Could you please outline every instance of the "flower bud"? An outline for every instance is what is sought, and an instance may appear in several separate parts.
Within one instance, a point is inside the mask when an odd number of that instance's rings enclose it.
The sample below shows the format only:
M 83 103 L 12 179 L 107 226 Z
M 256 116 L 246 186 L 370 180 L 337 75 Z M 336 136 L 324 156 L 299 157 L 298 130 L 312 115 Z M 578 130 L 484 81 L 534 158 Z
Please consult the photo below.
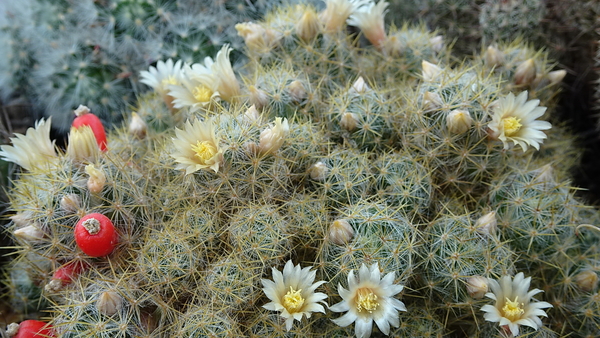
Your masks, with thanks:
M 285 139 L 289 133 L 289 126 L 288 122 L 286 118 L 282 120 L 281 116 L 275 119 L 275 123 L 268 128 L 262 131 L 260 135 L 260 141 L 258 146 L 259 152 L 263 155 L 271 154 L 277 151 L 282 145 Z
M 535 80 L 536 76 L 536 70 L 534 60 L 530 58 L 522 63 L 516 68 L 514 76 L 514 80 L 515 84 L 520 85 L 529 85 Z
M 14 222 L 14 224 L 20 227 L 23 227 L 28 225 L 32 222 L 31 218 L 31 214 L 27 212 L 21 212 L 9 217 Z
M 559 84 L 563 80 L 566 75 L 567 74 L 565 70 L 556 70 L 558 71 L 553 71 L 548 73 L 547 75 L 548 79 L 549 80 L 551 85 L 555 85 Z
M 488 291 L 488 282 L 487 278 L 480 276 L 474 276 L 467 278 L 466 283 L 467 292 L 471 297 L 475 299 L 479 299 L 483 298 Z
M 429 40 L 430 44 L 432 45 L 432 49 L 436 52 L 440 52 L 443 49 L 444 45 L 443 41 L 443 37 L 441 34 L 430 39 Z
M 456 109 L 458 110 L 454 110 L 447 114 L 446 119 L 447 128 L 451 132 L 456 134 L 460 134 L 464 133 L 470 129 L 473 124 L 473 120 L 470 115 L 470 113 L 466 110 L 460 110 Z
M 366 93 L 366 91 L 370 89 L 366 83 L 365 82 L 362 76 L 360 76 L 353 84 L 349 92 L 351 94 L 362 94 Z
M 106 177 L 103 171 L 95 168 L 93 164 L 90 164 L 85 167 L 85 172 L 90 176 L 87 182 L 87 187 L 91 193 L 100 193 L 102 190 L 106 182 Z
M 244 114 L 244 120 L 250 123 L 259 123 L 260 121 L 260 115 L 255 105 L 252 105 L 251 107 L 247 109 L 247 110 Z
M 345 220 L 341 219 L 342 220 L 335 220 L 332 224 L 329 230 L 329 240 L 333 243 L 339 245 L 344 245 L 348 243 L 352 240 L 354 233 L 353 229 L 349 222 Z
M 422 74 L 423 80 L 427 82 L 431 82 L 435 80 L 442 72 L 442 68 L 436 65 L 423 60 L 422 63 Z
M 495 211 L 492 211 L 479 218 L 476 222 L 475 227 L 478 232 L 488 236 L 492 235 L 496 233 L 497 224 L 496 213 Z
M 44 234 L 37 226 L 33 225 L 29 225 L 22 228 L 15 230 L 13 233 L 16 237 L 22 239 L 26 241 L 33 242 L 41 240 L 44 238 Z
M 304 12 L 302 16 L 296 25 L 296 33 L 299 38 L 304 41 L 307 42 L 315 38 L 319 32 L 320 28 L 320 23 L 316 11 L 311 7 L 307 7 Z
M 312 179 L 316 181 L 324 181 L 327 176 L 329 169 L 326 164 L 320 161 L 311 166 L 308 171 L 311 178 Z
M 288 89 L 289 94 L 293 101 L 298 103 L 301 102 L 307 98 L 307 93 L 305 87 L 301 81 L 295 80 L 289 84 L 287 89 Z
M 578 287 L 584 291 L 589 292 L 593 291 L 597 287 L 598 283 L 598 275 L 594 271 L 586 270 L 581 272 L 574 277 L 574 280 Z
M 74 193 L 70 193 L 65 195 L 61 198 L 60 205 L 61 209 L 69 214 L 72 214 L 76 212 L 80 207 L 80 203 L 81 199 L 80 199 L 79 195 L 78 195 Z
M 346 130 L 350 132 L 354 131 L 358 126 L 359 122 L 357 114 L 353 113 L 351 113 L 345 112 L 347 113 L 343 113 L 340 119 L 340 126 Z
M 147 131 L 147 125 L 144 121 L 137 113 L 133 112 L 131 120 L 129 126 L 129 133 L 136 137 L 140 139 L 144 139 L 146 135 Z
M 255 87 L 255 86 L 252 85 L 248 87 L 248 89 L 250 94 L 249 98 L 251 104 L 257 108 L 255 109 L 261 109 L 266 106 L 269 102 L 269 98 L 268 94 L 264 91 Z
M 485 53 L 484 60 L 485 64 L 489 67 L 498 67 L 502 66 L 505 62 L 503 53 L 495 47 L 493 46 L 488 46 L 488 47 Z
M 106 291 L 99 295 L 96 303 L 96 307 L 99 312 L 107 316 L 111 316 L 117 313 L 122 306 L 123 299 L 117 292 L 113 291 Z
M 70 131 L 67 150 L 67 156 L 71 161 L 82 163 L 93 162 L 100 156 L 100 150 L 91 127 L 87 126 L 82 126 L 78 128 L 72 127 Z
M 424 95 L 423 98 L 423 104 L 425 109 L 428 110 L 435 110 L 440 109 L 443 104 L 441 96 L 439 94 L 427 91 Z

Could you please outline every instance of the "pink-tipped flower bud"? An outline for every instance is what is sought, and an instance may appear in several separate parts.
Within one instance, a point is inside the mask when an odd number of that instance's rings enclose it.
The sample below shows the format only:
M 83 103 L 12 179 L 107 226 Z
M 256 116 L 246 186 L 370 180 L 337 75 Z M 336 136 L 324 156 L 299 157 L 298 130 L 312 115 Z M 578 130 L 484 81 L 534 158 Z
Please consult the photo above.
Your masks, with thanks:
M 553 71 L 548 73 L 547 76 L 548 80 L 549 80 L 551 85 L 556 85 L 562 82 L 567 73 L 565 70 L 556 70 L 558 71 Z
M 36 225 L 29 225 L 22 228 L 16 229 L 13 233 L 16 237 L 24 240 L 30 242 L 35 242 L 39 241 L 43 239 L 45 235 L 44 234 Z
M 360 76 L 353 84 L 349 91 L 350 94 L 356 94 L 360 95 L 365 93 L 370 89 L 369 87 L 364 80 L 362 76 Z

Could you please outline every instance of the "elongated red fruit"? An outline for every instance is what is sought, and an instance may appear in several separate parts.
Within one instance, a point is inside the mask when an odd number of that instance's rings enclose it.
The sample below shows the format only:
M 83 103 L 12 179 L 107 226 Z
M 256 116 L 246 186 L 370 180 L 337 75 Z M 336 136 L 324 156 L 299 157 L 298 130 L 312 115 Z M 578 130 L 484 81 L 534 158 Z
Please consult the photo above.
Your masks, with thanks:
M 72 127 L 77 128 L 85 125 L 89 126 L 92 130 L 96 139 L 98 145 L 101 151 L 107 151 L 107 144 L 105 131 L 101 121 L 97 116 L 91 113 L 89 108 L 81 105 L 74 111 L 77 116 L 72 123 Z
M 16 334 L 12 338 L 34 338 L 55 337 L 53 331 L 52 326 L 47 323 L 41 321 L 35 320 L 26 320 L 21 322 L 18 326 L 18 330 Z
M 88 255 L 94 257 L 100 257 L 105 256 L 111 253 L 115 247 L 118 241 L 118 235 L 116 232 L 113 224 L 109 218 L 99 213 L 92 213 L 81 218 L 75 227 L 74 232 L 75 240 L 79 248 Z

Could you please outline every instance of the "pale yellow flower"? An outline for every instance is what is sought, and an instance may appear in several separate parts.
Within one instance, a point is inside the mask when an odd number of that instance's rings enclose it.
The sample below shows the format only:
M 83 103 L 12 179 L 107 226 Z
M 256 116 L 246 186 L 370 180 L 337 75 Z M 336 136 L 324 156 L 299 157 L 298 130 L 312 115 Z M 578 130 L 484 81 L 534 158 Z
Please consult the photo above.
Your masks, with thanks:
M 168 59 L 166 62 L 160 61 L 157 62 L 156 67 L 151 66 L 148 71 L 140 71 L 140 82 L 152 87 L 163 99 L 169 108 L 173 108 L 172 102 L 173 98 L 169 94 L 170 90 L 170 86 L 181 84 L 182 72 L 182 61 L 180 60 L 174 63 L 172 59 Z
M 10 138 L 12 145 L 4 145 L 0 146 L 0 155 L 3 160 L 15 163 L 27 170 L 30 170 L 44 166 L 53 162 L 57 159 L 57 154 L 55 150 L 54 143 L 50 138 L 51 118 L 46 121 L 42 119 L 36 122 L 34 128 L 28 128 L 25 135 L 19 134 L 15 134 L 16 137 Z
M 94 134 L 90 126 L 85 125 L 78 128 L 71 127 L 66 155 L 70 160 L 83 163 L 88 162 L 94 162 L 100 155 L 100 151 Z
M 384 17 L 386 13 L 386 9 L 389 4 L 385 1 L 381 1 L 376 4 L 370 2 L 356 10 L 346 22 L 350 25 L 359 27 L 367 39 L 376 47 L 381 48 L 386 40 L 386 34 L 384 26 Z
M 170 90 L 169 95 L 173 97 L 173 106 L 179 109 L 187 107 L 193 112 L 206 107 L 219 98 L 218 81 L 216 77 L 203 66 L 199 64 L 190 65 L 184 65 L 183 70 L 183 75 L 180 80 L 180 84 L 168 86 Z
M 216 61 L 209 66 L 212 72 L 218 80 L 218 90 L 221 97 L 226 101 L 231 102 L 240 96 L 241 91 L 239 83 L 234 73 L 229 57 L 229 55 L 232 49 L 226 43 L 217 54 L 215 59 Z
M 325 32 L 328 33 L 333 33 L 341 31 L 346 28 L 346 21 L 352 13 L 354 13 L 359 7 L 368 3 L 368 0 L 325 0 L 326 6 L 325 10 L 320 13 L 319 17 Z
M 519 336 L 519 326 L 523 325 L 531 327 L 536 330 L 543 325 L 539 316 L 547 317 L 546 313 L 543 309 L 552 307 L 551 303 L 545 302 L 532 301 L 532 297 L 543 291 L 538 289 L 529 290 L 531 277 L 524 278 L 524 274 L 520 272 L 512 280 L 510 276 L 503 276 L 497 281 L 490 278 L 489 283 L 492 292 L 487 293 L 485 296 L 496 301 L 494 305 L 487 304 L 480 309 L 485 312 L 484 317 L 487 321 L 494 322 L 499 322 L 499 326 L 505 326 L 509 329 L 513 336 Z
M 544 114 L 546 107 L 539 107 L 539 100 L 531 100 L 527 101 L 527 90 L 515 97 L 511 92 L 504 98 L 500 99 L 494 106 L 494 112 L 492 119 L 488 126 L 491 131 L 490 136 L 502 140 L 505 150 L 514 144 L 518 144 L 525 152 L 530 145 L 539 151 L 539 145 L 548 137 L 542 130 L 547 130 L 551 128 L 550 122 L 535 120 Z
M 175 152 L 171 156 L 178 162 L 177 169 L 186 169 L 186 175 L 202 169 L 211 168 L 214 172 L 218 172 L 220 166 L 223 161 L 223 153 L 225 149 L 221 147 L 216 136 L 214 128 L 214 122 L 210 119 L 206 121 L 196 120 L 193 124 L 188 120 L 185 125 L 184 130 L 176 129 L 176 136 L 173 140 L 175 148 Z
M 403 286 L 394 284 L 395 274 L 391 272 L 381 279 L 378 263 L 374 263 L 369 270 L 363 263 L 356 278 L 352 270 L 348 276 L 348 291 L 339 284 L 338 291 L 343 301 L 330 307 L 330 310 L 334 312 L 347 312 L 341 317 L 332 321 L 343 328 L 355 322 L 355 335 L 359 338 L 365 338 L 371 335 L 373 320 L 375 322 L 382 333 L 388 335 L 390 331 L 390 325 L 397 328 L 399 324 L 398 310 L 403 311 L 407 311 L 404 303 L 393 297 L 403 290 Z
M 264 279 L 260 280 L 262 281 L 264 294 L 272 301 L 262 306 L 268 310 L 281 312 L 281 316 L 285 318 L 286 328 L 289 331 L 292 327 L 294 319 L 300 321 L 304 315 L 310 319 L 312 312 L 318 312 L 325 313 L 325 309 L 320 303 L 326 304 L 323 300 L 327 298 L 327 295 L 319 292 L 315 293 L 316 289 L 326 281 L 320 281 L 313 283 L 316 275 L 315 269 L 311 271 L 309 266 L 302 269 L 299 265 L 294 266 L 290 259 L 284 266 L 283 273 L 274 268 L 272 270 L 273 281 Z
M 266 129 L 261 132 L 260 137 L 260 142 L 258 146 L 260 153 L 263 155 L 271 154 L 277 151 L 283 144 L 286 138 L 289 133 L 289 126 L 288 122 L 286 118 L 277 117 L 273 125 Z

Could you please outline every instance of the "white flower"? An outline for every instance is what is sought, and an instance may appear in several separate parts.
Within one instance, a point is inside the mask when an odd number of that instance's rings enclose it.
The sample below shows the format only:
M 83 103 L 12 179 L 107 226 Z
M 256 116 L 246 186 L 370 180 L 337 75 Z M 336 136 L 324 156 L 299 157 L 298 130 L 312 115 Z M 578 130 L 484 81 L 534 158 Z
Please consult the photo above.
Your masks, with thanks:
M 180 60 L 174 63 L 172 59 L 168 59 L 166 62 L 160 61 L 157 62 L 156 68 L 151 66 L 148 71 L 140 71 L 140 82 L 141 82 L 151 87 L 160 95 L 169 108 L 173 108 L 172 102 L 173 98 L 169 94 L 171 85 L 178 85 L 181 83 L 182 73 L 182 61 Z
M 195 64 L 191 66 L 184 64 L 183 71 L 184 75 L 180 78 L 180 84 L 168 86 L 170 90 L 169 95 L 173 97 L 173 106 L 178 109 L 188 107 L 193 112 L 207 106 L 219 97 L 218 86 L 218 81 L 214 75 L 203 66 L 199 64 Z M 213 59 L 207 58 L 211 63 Z
M 220 147 L 215 134 L 214 125 L 212 120 L 204 121 L 196 120 L 193 124 L 188 120 L 185 125 L 184 131 L 176 128 L 176 136 L 173 140 L 175 147 L 175 151 L 171 156 L 178 162 L 177 169 L 186 169 L 186 175 L 201 169 L 209 168 L 217 172 L 223 160 L 223 156 L 224 148 Z
M 10 138 L 13 146 L 5 145 L 0 146 L 0 154 L 3 160 L 16 163 L 28 171 L 50 163 L 57 159 L 57 155 L 54 146 L 54 141 L 50 140 L 51 118 L 46 121 L 43 119 L 37 121 L 34 128 L 28 128 L 25 135 L 19 134 L 15 134 L 16 138 Z
M 510 143 L 518 144 L 525 152 L 529 145 L 539 151 L 539 145 L 547 137 L 543 131 L 551 128 L 551 124 L 546 121 L 535 120 L 544 114 L 546 107 L 539 107 L 539 99 L 527 101 L 527 90 L 515 97 L 511 92 L 504 98 L 499 100 L 495 107 L 492 119 L 488 126 L 492 132 L 490 136 L 499 139 L 503 142 L 505 150 L 508 148 Z
M 310 271 L 310 267 L 306 267 L 301 269 L 300 265 L 294 266 L 290 259 L 284 266 L 283 273 L 272 267 L 273 281 L 264 279 L 260 280 L 264 286 L 263 290 L 266 295 L 271 301 L 262 307 L 272 311 L 280 311 L 282 317 L 286 319 L 286 329 L 289 331 L 292 327 L 294 319 L 300 321 L 303 316 L 310 318 L 312 312 L 318 312 L 325 313 L 325 309 L 320 303 L 326 304 L 323 300 L 327 298 L 327 295 L 323 293 L 315 293 L 314 290 L 326 281 L 320 281 L 313 283 L 316 274 L 315 270 Z
M 226 101 L 231 102 L 240 96 L 240 85 L 235 75 L 229 58 L 229 54 L 232 49 L 226 43 L 216 55 L 216 61 L 210 65 L 210 69 L 218 81 L 218 90 L 221 97 Z M 204 61 L 208 67 L 209 62 Z
M 326 5 L 326 9 L 318 15 L 326 33 L 338 32 L 345 28 L 346 22 L 349 16 L 357 10 L 361 6 L 367 4 L 369 0 L 325 0 Z
M 386 40 L 386 34 L 384 26 L 384 17 L 386 13 L 386 9 L 389 4 L 385 1 L 381 1 L 376 4 L 370 2 L 360 8 L 353 13 L 347 21 L 348 25 L 359 27 L 367 39 L 376 47 L 381 48 Z
M 524 278 L 524 273 L 518 273 L 512 281 L 510 276 L 503 276 L 497 281 L 490 278 L 489 283 L 492 292 L 486 294 L 485 296 L 496 301 L 495 305 L 485 305 L 480 309 L 485 312 L 484 317 L 487 321 L 494 322 L 499 322 L 500 326 L 507 326 L 515 337 L 519 334 L 519 325 L 523 325 L 531 327 L 536 330 L 543 325 L 539 316 L 548 317 L 543 309 L 553 306 L 547 302 L 532 302 L 532 297 L 543 291 L 538 289 L 528 290 L 530 285 L 531 277 Z
M 179 85 L 182 74 L 182 61 L 180 60 L 174 63 L 172 59 L 168 59 L 166 62 L 158 61 L 156 67 L 151 66 L 148 71 L 140 71 L 140 82 L 152 87 L 156 92 L 163 96 L 168 94 L 170 85 Z
M 289 133 L 289 126 L 287 118 L 276 117 L 274 125 L 272 125 L 268 128 L 262 131 L 260 135 L 260 141 L 258 147 L 261 154 L 264 155 L 270 154 L 276 152 L 282 145 L 286 138 Z
M 393 284 L 395 277 L 394 272 L 389 273 L 381 280 L 378 263 L 374 263 L 369 270 L 363 263 L 356 278 L 352 270 L 348 276 L 348 291 L 339 284 L 338 291 L 343 301 L 330 307 L 330 310 L 334 312 L 348 312 L 341 317 L 332 321 L 338 325 L 344 327 L 349 325 L 355 321 L 355 333 L 358 338 L 362 338 L 369 337 L 371 333 L 373 320 L 382 332 L 388 336 L 390 329 L 390 325 L 397 328 L 399 325 L 398 310 L 407 311 L 404 303 L 392 297 L 402 291 L 403 286 Z

